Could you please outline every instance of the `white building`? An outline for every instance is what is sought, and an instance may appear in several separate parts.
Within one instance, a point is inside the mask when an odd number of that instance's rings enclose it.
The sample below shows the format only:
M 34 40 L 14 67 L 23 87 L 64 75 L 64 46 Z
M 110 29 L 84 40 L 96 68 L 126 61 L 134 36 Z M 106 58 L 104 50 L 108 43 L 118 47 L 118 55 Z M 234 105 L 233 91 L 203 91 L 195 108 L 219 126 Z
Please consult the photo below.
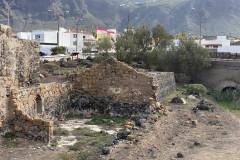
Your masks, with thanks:
M 215 40 L 208 40 L 202 39 L 201 43 L 204 48 L 213 49 L 223 48 L 227 46 L 230 46 L 231 41 L 226 38 L 228 37 L 224 36 L 217 36 L 217 39 Z
M 67 51 L 68 53 L 75 52 L 81 52 L 83 47 L 84 47 L 84 41 L 88 41 L 95 42 L 95 39 L 91 33 L 74 30 L 67 30 L 63 28 L 60 28 L 59 37 L 59 45 L 67 47 Z M 23 39 L 32 40 L 40 42 L 40 50 L 48 54 L 51 54 L 51 48 L 57 46 L 57 35 L 58 31 L 56 30 L 52 31 L 38 30 L 34 30 L 31 32 L 20 32 L 17 34 L 19 39 Z

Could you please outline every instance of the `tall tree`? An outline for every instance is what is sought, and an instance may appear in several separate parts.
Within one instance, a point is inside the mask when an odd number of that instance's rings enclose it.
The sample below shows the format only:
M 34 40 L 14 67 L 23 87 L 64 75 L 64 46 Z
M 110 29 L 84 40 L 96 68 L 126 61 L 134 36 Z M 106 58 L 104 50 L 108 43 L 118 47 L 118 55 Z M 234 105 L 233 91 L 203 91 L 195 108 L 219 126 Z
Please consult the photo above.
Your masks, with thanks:
M 105 38 L 98 40 L 96 44 L 96 48 L 97 48 L 99 52 L 100 50 L 100 54 L 101 52 L 103 56 L 107 56 L 108 55 L 108 51 L 112 48 L 112 44 L 109 38 Z
M 167 32 L 167 31 L 164 27 L 163 25 L 159 24 L 158 24 L 152 28 L 152 38 L 153 38 L 155 42 L 155 46 L 161 48 L 166 48 L 168 44 L 169 45 L 170 44 L 172 39 L 173 39 L 173 36 Z
M 142 25 L 142 26 L 135 30 L 134 35 L 135 39 L 139 49 L 143 52 L 144 52 L 148 50 L 149 50 L 151 43 L 152 45 L 152 41 L 150 27 L 145 25 Z
M 168 53 L 167 56 L 166 62 L 168 62 L 169 70 L 172 71 L 176 73 L 183 73 L 189 76 L 193 77 L 201 70 L 210 66 L 210 58 L 208 50 L 200 46 L 191 38 L 187 39 L 183 38 L 181 39 L 180 40 L 179 47 L 176 48 Z
M 125 32 L 120 36 L 115 44 L 115 47 L 117 58 L 120 62 L 121 61 L 128 63 L 129 63 L 134 59 L 132 58 L 136 57 L 137 52 L 138 48 L 136 42 L 134 38 L 134 35 L 133 30 L 129 30 L 128 32 Z

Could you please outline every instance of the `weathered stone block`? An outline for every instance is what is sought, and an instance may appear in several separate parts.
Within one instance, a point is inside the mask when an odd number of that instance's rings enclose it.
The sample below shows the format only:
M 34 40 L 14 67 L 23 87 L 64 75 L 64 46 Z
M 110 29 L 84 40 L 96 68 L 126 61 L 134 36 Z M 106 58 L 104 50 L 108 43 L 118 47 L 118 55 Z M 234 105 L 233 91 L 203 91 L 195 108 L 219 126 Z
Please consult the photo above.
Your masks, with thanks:
M 43 123 L 42 119 L 34 119 L 33 122 L 33 124 L 41 126 L 39 125 L 43 125 Z
M 53 126 L 54 122 L 52 121 L 46 121 L 44 122 L 44 126 L 50 127 L 48 126 Z

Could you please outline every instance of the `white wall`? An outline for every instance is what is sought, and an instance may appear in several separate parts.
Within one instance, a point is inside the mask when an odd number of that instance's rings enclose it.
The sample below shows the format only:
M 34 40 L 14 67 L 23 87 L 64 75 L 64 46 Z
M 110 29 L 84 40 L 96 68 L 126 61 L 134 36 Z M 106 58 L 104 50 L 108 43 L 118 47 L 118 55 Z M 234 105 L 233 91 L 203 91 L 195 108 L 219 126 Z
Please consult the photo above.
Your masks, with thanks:
M 207 40 L 203 39 L 202 42 L 202 44 L 222 44 L 222 47 L 229 46 L 230 46 L 230 42 L 232 41 L 228 40 L 227 40 L 226 36 L 217 36 L 217 39 L 215 40 Z
M 218 48 L 218 52 L 226 52 L 235 53 L 239 53 L 240 55 L 240 46 L 224 46 L 226 47 Z
M 47 43 L 57 43 L 57 31 L 45 31 L 44 34 L 44 41 L 42 42 Z M 60 34 L 61 36 L 61 33 Z M 60 38 L 61 40 L 61 37 Z
M 70 32 L 72 33 L 66 33 L 64 34 L 69 34 L 70 38 L 70 46 L 69 47 L 71 48 L 71 52 L 76 51 L 76 45 L 73 44 L 74 41 L 78 40 L 78 51 L 76 52 L 81 52 L 83 47 L 83 33 L 74 33 Z M 72 35 L 77 34 L 77 38 L 72 37 L 74 36 Z
M 21 39 L 32 40 L 31 32 L 18 32 L 17 35 L 18 38 Z

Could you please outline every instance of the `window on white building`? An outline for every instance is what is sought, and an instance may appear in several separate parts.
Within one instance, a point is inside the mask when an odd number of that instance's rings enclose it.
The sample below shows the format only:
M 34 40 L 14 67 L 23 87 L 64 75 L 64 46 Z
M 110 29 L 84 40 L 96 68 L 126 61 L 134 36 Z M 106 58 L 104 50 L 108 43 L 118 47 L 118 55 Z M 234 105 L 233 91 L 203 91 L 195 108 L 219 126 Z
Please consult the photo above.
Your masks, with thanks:
M 87 36 L 83 36 L 84 40 L 86 37 Z
M 77 34 L 73 34 L 73 38 L 77 38 Z
M 77 41 L 73 41 L 73 45 L 77 45 Z
M 40 39 L 42 37 L 39 35 L 35 35 L 35 39 Z

